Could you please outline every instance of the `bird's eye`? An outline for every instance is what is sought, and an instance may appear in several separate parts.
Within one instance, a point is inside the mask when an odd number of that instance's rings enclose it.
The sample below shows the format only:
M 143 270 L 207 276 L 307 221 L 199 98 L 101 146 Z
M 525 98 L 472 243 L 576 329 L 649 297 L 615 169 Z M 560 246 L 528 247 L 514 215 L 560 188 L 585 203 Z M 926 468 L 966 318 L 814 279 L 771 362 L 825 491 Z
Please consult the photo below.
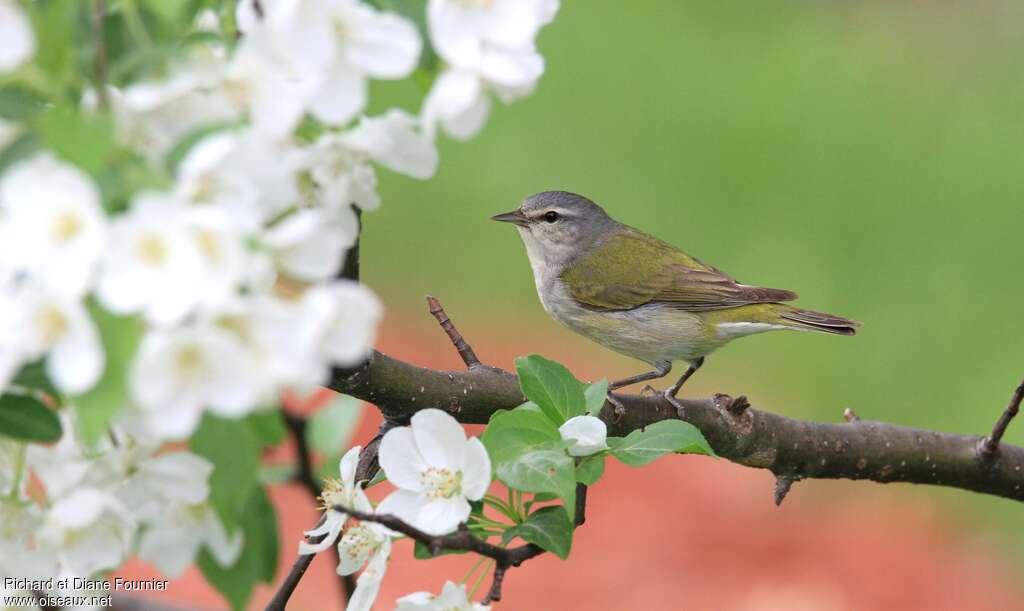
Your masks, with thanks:
M 559 220 L 560 216 L 557 212 L 553 211 L 547 211 L 544 216 L 544 220 L 549 223 L 554 223 Z

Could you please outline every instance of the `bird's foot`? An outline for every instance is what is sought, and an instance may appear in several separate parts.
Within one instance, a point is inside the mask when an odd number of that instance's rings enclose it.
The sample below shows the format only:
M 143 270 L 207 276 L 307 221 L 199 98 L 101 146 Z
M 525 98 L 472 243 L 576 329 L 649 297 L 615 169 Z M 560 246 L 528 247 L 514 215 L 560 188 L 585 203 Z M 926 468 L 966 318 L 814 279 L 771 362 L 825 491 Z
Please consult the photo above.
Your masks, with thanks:
M 620 400 L 611 392 L 609 391 L 606 396 L 606 400 L 613 406 L 613 415 L 614 413 L 613 423 L 618 423 L 626 411 L 624 406 Z
M 657 395 L 659 391 L 651 385 L 647 384 L 642 388 L 640 392 L 641 396 L 652 396 Z
M 676 411 L 678 416 L 681 418 L 685 416 L 685 406 L 676 397 L 672 387 L 661 393 L 661 395 Z

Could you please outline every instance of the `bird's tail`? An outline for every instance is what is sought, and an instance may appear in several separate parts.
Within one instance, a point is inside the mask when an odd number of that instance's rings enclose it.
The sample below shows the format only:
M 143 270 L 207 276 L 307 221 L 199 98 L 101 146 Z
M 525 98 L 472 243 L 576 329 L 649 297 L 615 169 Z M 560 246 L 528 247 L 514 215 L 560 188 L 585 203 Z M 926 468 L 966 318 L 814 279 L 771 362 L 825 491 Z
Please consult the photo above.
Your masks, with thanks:
M 861 326 L 860 322 L 838 316 L 825 313 L 801 309 L 781 304 L 773 304 L 773 310 L 778 315 L 780 324 L 792 328 L 851 336 L 856 334 L 857 329 Z

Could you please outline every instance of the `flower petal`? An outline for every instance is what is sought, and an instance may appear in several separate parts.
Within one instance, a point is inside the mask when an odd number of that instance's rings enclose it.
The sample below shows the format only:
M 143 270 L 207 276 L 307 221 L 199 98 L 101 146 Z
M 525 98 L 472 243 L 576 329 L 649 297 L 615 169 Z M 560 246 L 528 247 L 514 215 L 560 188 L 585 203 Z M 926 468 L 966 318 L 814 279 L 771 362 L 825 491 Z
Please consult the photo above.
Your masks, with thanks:
M 467 500 L 461 496 L 455 496 L 451 498 L 431 501 L 421 507 L 417 517 L 413 524 L 418 528 L 432 535 L 442 535 L 454 531 L 458 525 L 469 517 L 471 508 Z
M 408 427 L 398 427 L 386 433 L 379 448 L 379 462 L 389 481 L 398 487 L 405 490 L 418 491 L 422 489 L 421 474 L 429 467 L 417 447 L 412 429 Z
M 421 48 L 421 43 L 415 27 L 410 21 L 392 13 L 379 13 L 367 16 L 352 33 L 352 39 L 347 50 L 347 60 L 367 74 L 376 78 L 387 79 L 401 78 L 410 74 L 417 64 Z
M 419 512 L 425 501 L 425 497 L 418 493 L 406 490 L 397 490 L 389 495 L 377 506 L 376 513 L 379 515 L 393 515 L 409 523 L 414 523 Z
M 491 482 L 491 462 L 486 450 L 480 440 L 474 437 L 468 440 L 465 465 L 462 471 L 462 487 L 464 496 L 471 500 L 478 500 L 484 496 Z
M 438 409 L 431 408 L 419 411 L 411 417 L 411 427 L 417 447 L 428 465 L 439 468 L 449 468 L 453 470 L 461 470 L 465 463 L 466 437 L 464 429 L 452 416 Z
M 362 447 L 357 445 L 349 449 L 340 460 L 339 465 L 340 478 L 343 484 L 347 489 L 351 489 L 355 487 L 355 475 Z

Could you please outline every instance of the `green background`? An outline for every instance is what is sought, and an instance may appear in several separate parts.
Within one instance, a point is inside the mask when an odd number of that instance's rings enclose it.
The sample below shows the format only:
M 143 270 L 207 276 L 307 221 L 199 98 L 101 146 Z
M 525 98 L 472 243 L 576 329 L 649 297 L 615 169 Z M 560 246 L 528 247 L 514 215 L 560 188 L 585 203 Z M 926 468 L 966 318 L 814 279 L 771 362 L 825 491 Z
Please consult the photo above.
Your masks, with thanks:
M 623 376 L 642 367 L 572 336 L 542 313 L 522 246 L 511 228 L 486 220 L 536 191 L 561 188 L 590 196 L 622 222 L 650 231 L 746 282 L 796 290 L 800 305 L 857 318 L 866 324 L 857 338 L 777 333 L 739 341 L 711 357 L 690 392 L 747 392 L 758 406 L 799 417 L 836 422 L 845 406 L 866 418 L 964 433 L 986 433 L 1024 373 L 1024 277 L 1021 247 L 1024 230 L 1024 10 L 1010 2 L 940 3 L 737 2 L 564 2 L 556 21 L 539 38 L 548 68 L 534 96 L 509 106 L 496 105 L 485 131 L 470 143 L 443 141 L 438 175 L 425 183 L 381 172 L 383 208 L 365 217 L 363 275 L 385 298 L 391 319 L 423 315 L 423 294 L 440 295 L 454 318 L 476 330 L 515 324 L 562 342 L 546 356 L 564 361 L 602 363 L 581 374 Z M 1017 503 L 931 487 L 928 492 L 987 537 L 1024 549 Z M 376 86 L 376 105 L 415 99 L 411 84 Z M 1024 444 L 1024 422 L 1016 422 L 1007 440 Z

